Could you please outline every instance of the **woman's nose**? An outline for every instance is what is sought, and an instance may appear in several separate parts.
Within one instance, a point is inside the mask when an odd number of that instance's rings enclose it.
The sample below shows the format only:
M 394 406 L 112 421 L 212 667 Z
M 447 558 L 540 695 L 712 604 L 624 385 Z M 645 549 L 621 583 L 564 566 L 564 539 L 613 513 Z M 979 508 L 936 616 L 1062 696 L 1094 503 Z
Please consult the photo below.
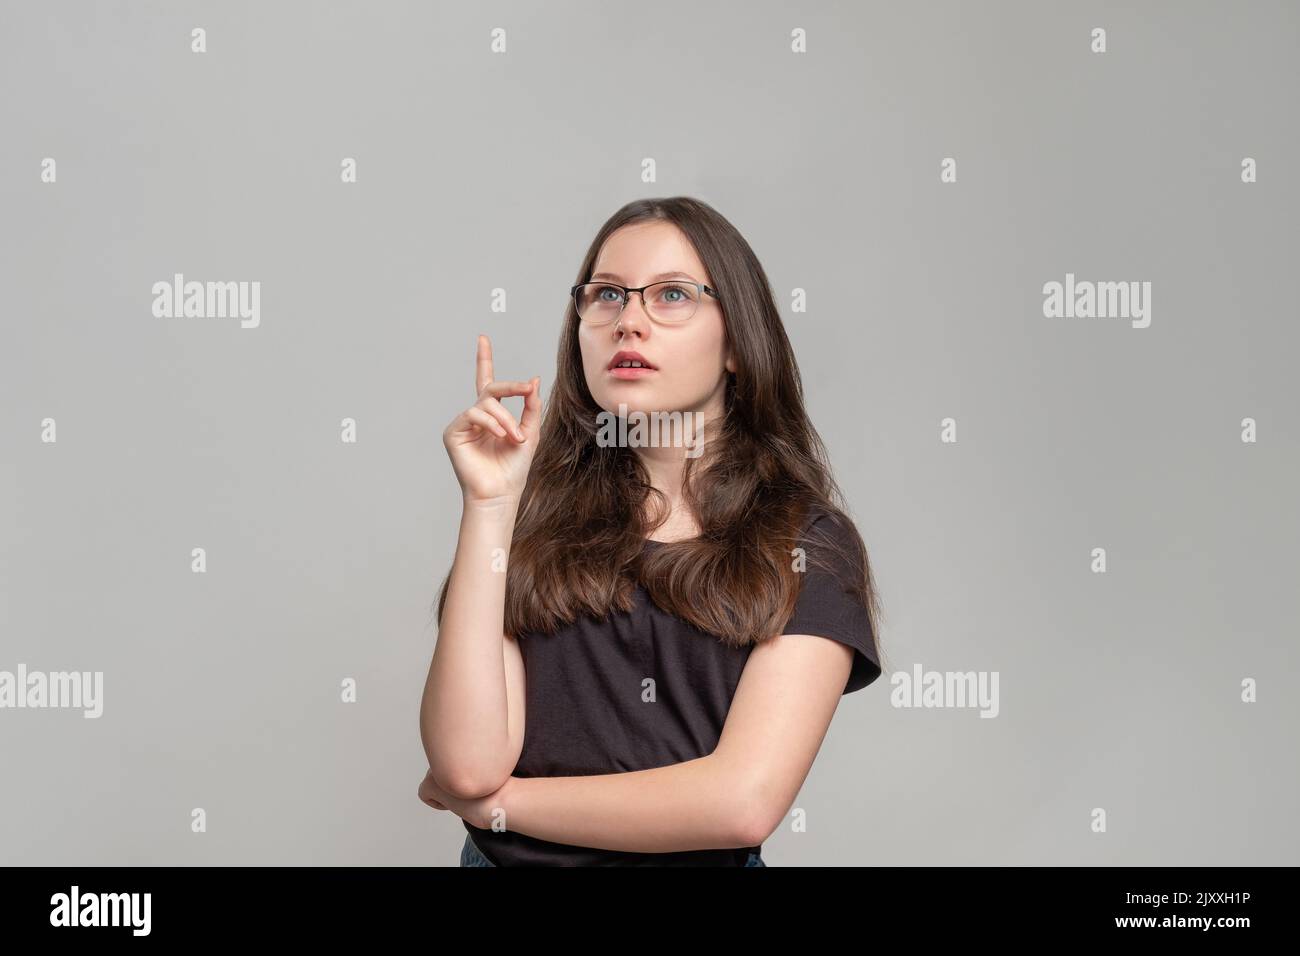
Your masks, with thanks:
M 625 305 L 616 326 L 616 330 L 621 329 L 624 333 L 634 331 L 643 336 L 650 324 L 648 315 L 645 309 L 645 304 L 641 293 L 634 293 L 638 303 L 634 306 L 630 298 Z

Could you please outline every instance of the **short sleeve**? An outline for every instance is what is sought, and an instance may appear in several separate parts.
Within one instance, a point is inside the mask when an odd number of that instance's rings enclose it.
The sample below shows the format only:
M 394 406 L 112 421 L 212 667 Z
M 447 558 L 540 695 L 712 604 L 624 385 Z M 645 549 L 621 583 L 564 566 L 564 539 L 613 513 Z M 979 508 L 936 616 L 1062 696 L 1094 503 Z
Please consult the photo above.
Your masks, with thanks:
M 881 673 L 870 616 L 861 594 L 855 592 L 845 583 L 853 571 L 846 555 L 861 554 L 861 545 L 843 524 L 843 519 L 824 514 L 815 518 L 800 545 L 805 551 L 805 569 L 801 572 L 803 581 L 793 613 L 781 633 L 822 636 L 854 648 L 853 664 L 843 695 L 871 684 Z

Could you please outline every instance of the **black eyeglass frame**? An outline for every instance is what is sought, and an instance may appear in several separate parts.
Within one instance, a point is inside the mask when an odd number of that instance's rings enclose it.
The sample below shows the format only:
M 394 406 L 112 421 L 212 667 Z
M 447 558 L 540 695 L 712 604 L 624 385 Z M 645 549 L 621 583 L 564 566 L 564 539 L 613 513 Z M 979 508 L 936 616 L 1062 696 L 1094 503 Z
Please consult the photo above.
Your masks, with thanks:
M 630 293 L 635 292 L 640 293 L 644 307 L 645 300 L 644 293 L 647 288 L 662 284 L 674 284 L 693 287 L 702 293 L 707 293 L 720 302 L 720 298 L 715 290 L 704 284 L 681 279 L 663 279 L 638 288 L 628 288 L 612 282 L 601 280 L 595 280 L 577 284 L 571 288 L 570 294 L 574 301 L 575 312 L 581 322 L 582 318 L 578 310 L 578 303 L 577 291 L 584 286 L 594 284 L 620 289 L 624 292 L 623 301 L 619 315 L 620 319 L 630 300 Z

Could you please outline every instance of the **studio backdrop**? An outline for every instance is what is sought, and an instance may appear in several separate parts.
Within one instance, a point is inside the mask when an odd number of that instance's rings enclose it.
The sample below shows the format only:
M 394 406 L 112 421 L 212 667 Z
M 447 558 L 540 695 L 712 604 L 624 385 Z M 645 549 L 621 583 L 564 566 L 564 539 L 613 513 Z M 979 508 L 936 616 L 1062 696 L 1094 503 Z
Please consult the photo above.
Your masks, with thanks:
M 491 336 L 498 377 L 552 383 L 565 300 L 588 242 L 611 212 L 636 197 L 691 195 L 714 206 L 747 237 L 767 271 L 802 372 L 807 402 L 870 554 L 881 598 L 885 674 L 842 702 L 790 818 L 763 847 L 768 864 L 1294 864 L 1300 860 L 1296 734 L 1300 317 L 1295 295 L 1300 144 L 1300 16 L 1294 3 L 683 3 L 2 2 L 0 23 L 0 862 L 8 864 L 455 864 L 465 833 L 456 817 L 420 803 L 419 701 L 436 635 L 431 606 L 453 556 L 461 501 L 440 432 L 473 398 L 476 336 Z

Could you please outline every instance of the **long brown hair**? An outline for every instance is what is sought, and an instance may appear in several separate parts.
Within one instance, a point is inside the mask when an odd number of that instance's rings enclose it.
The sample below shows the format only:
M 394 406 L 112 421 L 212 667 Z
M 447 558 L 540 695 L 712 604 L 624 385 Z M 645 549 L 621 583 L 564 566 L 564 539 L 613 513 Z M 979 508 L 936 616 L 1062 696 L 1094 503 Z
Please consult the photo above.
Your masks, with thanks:
M 848 518 L 823 445 L 806 412 L 798 367 L 764 270 L 746 240 L 727 219 L 703 201 L 681 196 L 633 200 L 604 222 L 582 261 L 575 283 L 587 282 L 601 247 L 613 232 L 630 223 L 657 220 L 673 223 L 691 240 L 716 289 L 737 371 L 728 374 L 723 420 L 705 423 L 710 432 L 705 456 L 685 461 L 683 499 L 702 530 L 697 538 L 645 549 L 645 540 L 668 516 L 667 499 L 655 488 L 632 447 L 602 447 L 596 440 L 601 410 L 586 385 L 578 338 L 578 316 L 570 299 L 559 346 L 555 381 L 543 415 L 539 443 L 521 497 L 507 569 L 504 628 L 506 634 L 548 633 L 584 614 L 601 620 L 613 611 L 630 611 L 634 586 L 639 581 L 657 606 L 735 647 L 779 634 L 792 614 L 804 574 L 793 572 L 792 552 L 801 546 L 808 565 L 830 569 L 867 607 L 879 661 L 879 605 L 871 569 L 861 536 Z M 809 525 L 822 514 L 839 524 L 844 548 L 826 534 L 808 535 Z M 441 621 L 450 574 L 439 594 L 437 613 Z

